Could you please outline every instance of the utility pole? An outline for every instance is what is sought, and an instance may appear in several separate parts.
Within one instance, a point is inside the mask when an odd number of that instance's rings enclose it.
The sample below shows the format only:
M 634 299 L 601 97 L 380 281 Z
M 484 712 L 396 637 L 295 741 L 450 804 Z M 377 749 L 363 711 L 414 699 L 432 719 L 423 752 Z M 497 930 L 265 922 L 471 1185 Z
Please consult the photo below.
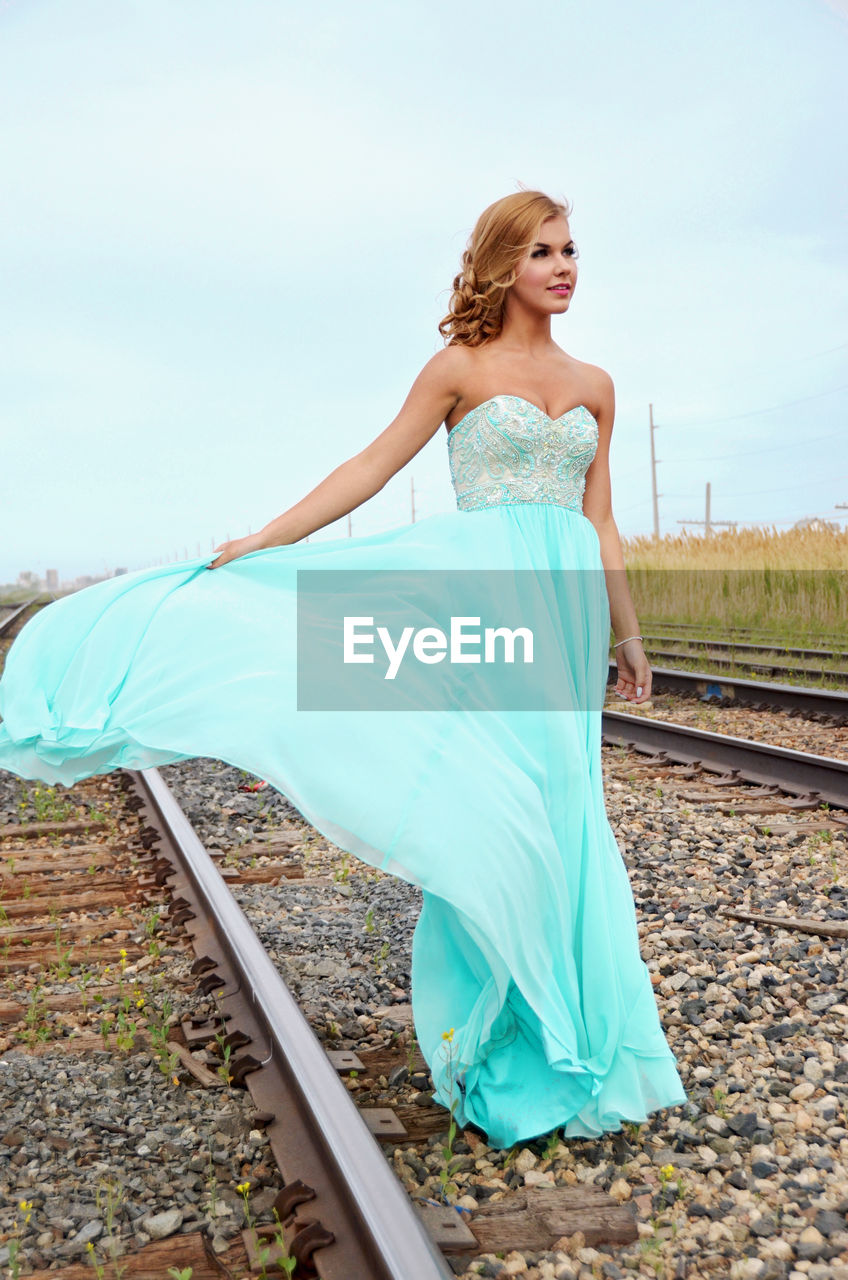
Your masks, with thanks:
M 652 487 L 653 511 L 653 527 L 654 537 L 658 539 L 660 535 L 659 528 L 658 497 L 663 495 L 658 494 L 657 487 L 656 467 L 658 460 L 655 455 L 654 432 L 656 428 L 653 418 L 653 406 L 649 403 L 650 443 Z
M 416 523 L 415 504 L 415 500 L 414 481 L 412 476 L 410 476 L 410 486 L 411 508 L 411 519 L 412 523 Z
M 711 486 L 710 482 L 706 482 L 705 505 L 705 518 L 703 521 L 699 520 L 686 520 L 678 519 L 677 523 L 689 525 L 704 525 L 705 534 L 709 536 L 715 526 L 719 525 L 736 527 L 737 521 L 715 521 L 711 519 Z

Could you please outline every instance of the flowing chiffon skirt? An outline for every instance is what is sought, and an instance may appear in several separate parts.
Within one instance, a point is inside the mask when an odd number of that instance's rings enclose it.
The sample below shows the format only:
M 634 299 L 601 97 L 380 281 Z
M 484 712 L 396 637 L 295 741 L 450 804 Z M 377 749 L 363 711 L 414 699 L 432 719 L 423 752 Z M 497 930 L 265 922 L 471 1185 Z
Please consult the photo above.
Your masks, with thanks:
M 457 1123 L 474 1122 L 497 1148 L 562 1128 L 566 1136 L 596 1136 L 687 1099 L 663 1031 L 648 971 L 641 958 L 632 890 L 605 808 L 601 768 L 601 709 L 608 668 L 609 612 L 597 533 L 580 511 L 540 501 L 446 514 L 375 535 L 257 551 L 211 572 L 208 557 L 110 579 L 53 603 L 29 621 L 10 650 L 0 690 L 0 769 L 62 785 L 122 767 L 138 769 L 200 756 L 217 758 L 261 776 L 286 795 L 323 835 L 366 862 L 420 886 L 424 904 L 413 938 L 412 999 L 416 1033 L 443 1106 L 455 1102 Z M 554 709 L 447 709 L 426 700 L 399 710 L 303 710 L 298 703 L 298 571 L 430 571 L 526 571 L 569 570 L 565 592 L 548 611 L 556 636 Z

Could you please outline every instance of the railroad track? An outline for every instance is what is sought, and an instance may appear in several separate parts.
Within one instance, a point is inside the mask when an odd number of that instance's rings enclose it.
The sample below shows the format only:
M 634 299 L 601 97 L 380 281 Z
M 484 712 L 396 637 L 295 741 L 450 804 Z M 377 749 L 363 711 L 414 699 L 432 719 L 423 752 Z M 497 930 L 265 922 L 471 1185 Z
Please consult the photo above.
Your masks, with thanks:
M 313 1266 L 322 1280 L 398 1280 L 410 1276 L 435 1280 L 452 1274 L 379 1149 L 373 1135 L 257 937 L 160 775 L 154 769 L 128 776 L 140 802 L 159 883 L 171 881 L 173 919 L 186 926 L 198 956 L 194 969 L 207 993 L 215 992 L 224 1024 L 232 1024 L 225 1045 L 238 1051 L 230 1064 L 234 1084 L 245 1083 L 258 1107 L 274 1115 L 267 1133 L 285 1184 L 275 1206 L 284 1224 L 288 1251 L 300 1267 Z M 207 1042 L 217 1029 L 208 1025 L 193 1030 L 194 1043 Z M 375 1127 L 392 1135 L 391 1116 L 372 1116 Z M 455 1212 L 446 1230 L 461 1237 L 461 1224 Z M 363 1064 L 350 1053 L 339 1065 L 351 1070 Z
M 747 680 L 741 677 L 725 676 L 707 671 L 689 671 L 652 665 L 652 693 L 660 694 L 665 692 L 719 706 L 738 706 L 761 710 L 777 709 L 786 711 L 791 715 L 834 726 L 848 724 L 848 694 L 835 690 L 819 689 L 773 682 Z M 616 663 L 610 660 L 608 683 L 613 685 L 617 677 Z
M 779 638 L 761 641 L 734 639 L 731 628 L 721 636 L 711 637 L 697 636 L 690 633 L 670 634 L 667 627 L 663 633 L 644 632 L 645 645 L 650 647 L 652 658 L 676 665 L 681 662 L 706 664 L 715 672 L 741 671 L 763 678 L 788 678 L 820 681 L 824 680 L 848 686 L 848 671 L 827 665 L 848 659 L 848 652 L 842 647 L 845 639 L 833 638 L 834 649 L 785 646 Z M 817 659 L 816 665 L 805 665 L 808 659 Z
M 567 1226 L 591 1243 L 627 1244 L 637 1238 L 634 1215 L 598 1187 L 546 1187 L 511 1191 L 504 1202 L 481 1203 L 471 1230 L 464 1212 L 447 1203 L 411 1201 L 389 1159 L 397 1146 L 446 1134 L 449 1117 L 444 1108 L 408 1106 L 406 1112 L 356 1105 L 342 1078 L 373 1075 L 405 1061 L 398 1053 L 335 1051 L 323 1048 L 230 892 L 226 879 L 256 881 L 302 876 L 302 867 L 288 857 L 270 867 L 220 867 L 204 848 L 157 770 L 87 780 L 72 789 L 78 809 L 71 819 L 55 789 L 35 786 L 38 821 L 0 826 L 0 965 L 15 998 L 0 1003 L 0 1026 L 19 1026 L 19 1053 L 57 1034 L 56 1019 L 74 1018 L 75 995 L 52 989 L 44 972 L 70 980 L 72 970 L 114 975 L 93 985 L 94 999 L 117 1008 L 98 1048 L 126 1049 L 150 1045 L 135 1020 L 122 1047 L 120 1025 L 130 1017 L 129 978 L 147 962 L 142 931 L 131 913 L 154 904 L 170 938 L 185 933 L 196 955 L 191 971 L 199 995 L 213 1010 L 180 1022 L 164 1044 L 159 1027 L 159 1050 L 208 1088 L 222 1085 L 204 1062 L 217 1045 L 229 1084 L 248 1091 L 254 1103 L 253 1126 L 263 1125 L 283 1184 L 273 1204 L 279 1225 L 248 1227 L 242 1235 L 246 1266 L 255 1261 L 263 1248 L 296 1261 L 295 1277 L 319 1276 L 327 1280 L 420 1280 L 454 1275 L 444 1255 L 459 1259 L 521 1247 L 552 1247 Z M 129 1277 L 165 1260 L 191 1264 L 197 1277 L 200 1235 L 179 1243 L 152 1245 L 125 1259 Z M 120 783 L 123 818 L 106 833 L 98 799 Z M 97 1038 L 83 1031 L 65 1045 L 68 1051 L 96 1052 Z M 14 975 L 28 975 L 34 985 L 24 994 Z M 225 1260 L 232 1269 L 241 1260 L 231 1249 Z M 419 1053 L 414 1065 L 429 1078 Z
M 24 625 L 41 607 L 50 602 L 41 596 L 35 596 L 24 602 L 4 605 L 0 605 L 0 641 L 8 645 L 15 637 Z
M 415 1137 L 397 1113 L 356 1107 L 342 1078 L 388 1067 L 387 1055 L 326 1050 L 318 1041 L 231 895 L 222 876 L 156 771 L 120 776 L 135 817 L 132 838 L 136 898 L 149 903 L 166 888 L 170 894 L 168 928 L 186 930 L 197 955 L 193 967 L 199 991 L 214 1002 L 215 1016 L 181 1023 L 185 1065 L 202 1074 L 197 1048 L 220 1042 L 234 1084 L 248 1089 L 256 1107 L 255 1124 L 264 1124 L 284 1183 L 276 1202 L 287 1254 L 298 1261 L 295 1276 L 317 1275 L 332 1280 L 393 1276 L 406 1280 L 452 1274 L 442 1252 L 456 1259 L 524 1247 L 553 1248 L 555 1237 L 578 1230 L 586 1243 L 623 1245 L 637 1237 L 633 1212 L 593 1185 L 537 1191 L 519 1192 L 487 1210 L 485 1202 L 466 1222 L 451 1206 L 414 1208 L 376 1142 L 404 1144 Z M 701 789 L 678 793 L 688 800 L 729 813 L 757 816 L 762 833 L 779 834 L 781 814 L 791 832 L 846 830 L 848 764 L 616 712 L 604 712 L 604 739 L 647 757 L 628 769 L 644 776 L 693 783 Z M 86 838 L 82 846 L 47 846 L 27 872 L 27 895 L 2 899 L 6 927 L 0 931 L 7 975 L 29 970 L 53 948 L 93 947 L 100 960 L 136 962 L 144 957 L 119 909 L 129 881 L 98 854 L 97 906 L 109 912 L 88 926 L 82 918 L 86 894 L 66 904 L 78 918 L 68 930 L 37 921 L 38 900 L 56 899 L 58 873 L 75 869 L 83 884 L 95 854 L 85 830 L 96 831 L 96 816 L 72 823 L 47 820 L 19 833 L 21 841 Z M 782 918 L 724 907 L 723 915 L 769 928 L 782 927 L 839 939 L 848 937 L 848 923 L 839 920 Z M 423 1133 L 446 1128 L 447 1113 L 433 1109 L 421 1115 Z M 263 1231 L 246 1231 L 244 1246 L 249 1258 L 262 1245 Z M 98 779 L 80 785 L 96 815 Z M 14 853 L 15 873 L 20 877 L 25 855 Z M 544 1208 L 557 1231 L 544 1229 Z M 27 945 L 16 957 L 15 942 Z

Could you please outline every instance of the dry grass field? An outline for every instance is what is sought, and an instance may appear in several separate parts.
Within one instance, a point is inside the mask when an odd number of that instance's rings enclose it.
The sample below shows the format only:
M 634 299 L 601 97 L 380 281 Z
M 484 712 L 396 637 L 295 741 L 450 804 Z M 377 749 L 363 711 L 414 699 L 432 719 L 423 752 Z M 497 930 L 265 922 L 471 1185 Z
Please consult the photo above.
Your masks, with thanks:
M 622 540 L 628 580 L 642 626 L 673 622 L 697 624 L 706 633 L 744 626 L 786 642 L 848 639 L 848 531 L 819 528 L 798 528 L 782 531 L 772 528 L 725 530 L 708 535 L 685 533 L 656 538 L 646 536 Z

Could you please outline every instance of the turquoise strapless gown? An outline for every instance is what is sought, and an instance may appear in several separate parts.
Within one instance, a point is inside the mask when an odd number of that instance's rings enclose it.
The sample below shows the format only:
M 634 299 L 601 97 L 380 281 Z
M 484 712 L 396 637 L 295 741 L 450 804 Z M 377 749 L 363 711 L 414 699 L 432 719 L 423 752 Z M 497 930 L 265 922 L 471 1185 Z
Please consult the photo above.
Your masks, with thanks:
M 413 941 L 412 1002 L 418 1041 L 433 1073 L 437 1099 L 502 1147 L 563 1127 L 565 1136 L 596 1136 L 687 1099 L 662 1029 L 649 973 L 641 958 L 631 886 L 605 807 L 601 763 L 601 709 L 608 665 L 609 611 L 597 533 L 582 511 L 584 476 L 597 448 L 597 423 L 582 405 L 554 421 L 520 396 L 499 395 L 470 411 L 447 436 L 458 510 L 384 533 L 262 550 L 208 572 L 209 557 L 113 578 L 51 604 L 26 625 L 9 652 L 0 691 L 0 766 L 20 776 L 64 784 L 119 768 L 140 769 L 198 756 L 219 758 L 269 780 L 325 836 L 360 859 L 420 886 L 424 903 Z M 299 711 L 297 695 L 297 573 L 301 570 L 531 570 L 577 569 L 567 603 L 558 616 L 559 687 L 570 688 L 573 709 Z

